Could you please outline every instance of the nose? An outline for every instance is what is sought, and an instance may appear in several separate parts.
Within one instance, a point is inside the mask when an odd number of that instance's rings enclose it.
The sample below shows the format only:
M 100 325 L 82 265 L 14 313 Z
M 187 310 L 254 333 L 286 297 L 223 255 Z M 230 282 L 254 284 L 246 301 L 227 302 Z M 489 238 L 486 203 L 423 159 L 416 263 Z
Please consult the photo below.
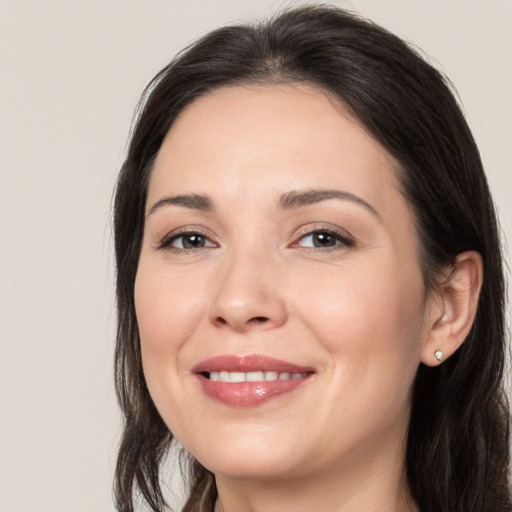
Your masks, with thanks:
M 239 332 L 258 330 L 266 330 L 279 327 L 286 322 L 287 310 L 283 294 L 283 274 L 277 261 L 270 257 L 261 257 L 245 253 L 232 258 L 224 263 L 226 267 L 217 275 L 217 285 L 211 307 L 210 314 L 210 320 L 217 327 L 227 327 Z

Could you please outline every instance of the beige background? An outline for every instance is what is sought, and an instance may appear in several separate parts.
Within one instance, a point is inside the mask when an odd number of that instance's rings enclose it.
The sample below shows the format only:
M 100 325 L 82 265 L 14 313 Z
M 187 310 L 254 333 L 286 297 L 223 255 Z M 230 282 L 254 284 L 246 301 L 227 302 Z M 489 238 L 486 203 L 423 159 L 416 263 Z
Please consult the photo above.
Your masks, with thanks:
M 112 246 L 109 219 L 112 186 L 122 158 L 133 108 L 145 83 L 173 54 L 197 35 L 226 22 L 273 13 L 278 7 L 295 3 L 269 0 L 37 0 L 0 0 L 0 237 L 0 367 L 0 512 L 113 512 L 110 487 L 120 422 L 113 394 L 111 371 L 114 328 Z M 356 0 L 332 2 L 358 11 L 417 44 L 448 74 L 458 89 L 483 156 L 508 239 L 512 240 L 512 2 L 508 0 Z

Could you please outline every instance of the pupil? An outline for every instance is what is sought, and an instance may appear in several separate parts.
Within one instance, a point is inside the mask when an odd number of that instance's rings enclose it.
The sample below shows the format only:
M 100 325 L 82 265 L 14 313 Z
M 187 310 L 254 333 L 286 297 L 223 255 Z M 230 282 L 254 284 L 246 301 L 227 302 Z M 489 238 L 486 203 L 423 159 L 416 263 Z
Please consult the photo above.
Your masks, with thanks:
M 335 240 L 334 236 L 328 233 L 316 233 L 314 236 L 314 245 L 317 247 L 321 247 L 332 246 L 335 244 Z
M 202 236 L 198 235 L 189 235 L 185 237 L 184 236 L 183 244 L 184 248 L 195 248 L 204 246 L 204 239 Z

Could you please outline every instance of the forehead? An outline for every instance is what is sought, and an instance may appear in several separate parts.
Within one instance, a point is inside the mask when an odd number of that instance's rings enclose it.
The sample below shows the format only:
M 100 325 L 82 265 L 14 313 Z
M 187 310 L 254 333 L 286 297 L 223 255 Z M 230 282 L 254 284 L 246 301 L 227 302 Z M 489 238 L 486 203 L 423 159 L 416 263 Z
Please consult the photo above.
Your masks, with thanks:
M 166 137 L 158 154 L 150 181 L 148 203 L 159 199 L 160 194 L 199 192 L 211 195 L 228 196 L 250 202 L 258 198 L 258 191 L 265 190 L 265 198 L 294 189 L 321 188 L 341 188 L 362 197 L 378 208 L 384 208 L 388 202 L 395 201 L 399 186 L 396 178 L 398 163 L 364 128 L 340 101 L 324 91 L 303 85 L 254 85 L 222 88 L 207 94 L 188 105 L 178 117 Z

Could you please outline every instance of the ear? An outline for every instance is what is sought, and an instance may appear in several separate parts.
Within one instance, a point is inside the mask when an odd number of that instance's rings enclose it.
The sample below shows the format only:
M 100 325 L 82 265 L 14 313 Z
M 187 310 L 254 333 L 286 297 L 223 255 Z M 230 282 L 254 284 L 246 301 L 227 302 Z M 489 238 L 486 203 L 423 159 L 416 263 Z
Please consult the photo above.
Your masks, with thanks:
M 483 275 L 483 268 L 482 259 L 479 253 L 475 251 L 468 251 L 458 255 L 453 266 L 448 268 L 443 281 L 439 284 L 439 289 L 429 300 L 429 306 L 427 315 L 428 329 L 422 348 L 421 359 L 423 363 L 429 366 L 436 366 L 449 357 L 457 350 L 464 341 L 469 333 L 476 314 Z

